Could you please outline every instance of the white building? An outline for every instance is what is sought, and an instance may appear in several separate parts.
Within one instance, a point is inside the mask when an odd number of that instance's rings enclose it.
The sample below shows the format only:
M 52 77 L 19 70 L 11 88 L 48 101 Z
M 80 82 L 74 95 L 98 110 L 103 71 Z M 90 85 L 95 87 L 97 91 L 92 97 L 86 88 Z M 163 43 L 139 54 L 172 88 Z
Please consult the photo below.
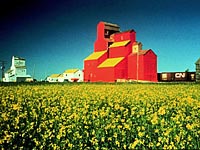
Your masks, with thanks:
M 5 72 L 3 81 L 6 82 L 22 82 L 30 80 L 29 81 L 31 80 L 29 79 L 32 79 L 30 75 L 27 75 L 27 72 L 25 63 L 25 59 L 23 58 L 18 57 L 14 56 L 12 58 L 12 63 L 10 69 Z
M 196 82 L 200 82 L 200 57 L 196 62 L 195 64 L 196 66 Z
M 50 82 L 83 82 L 83 71 L 78 69 L 69 69 L 65 71 L 61 74 L 52 74 L 51 76 L 47 77 L 47 81 Z
M 47 81 L 50 82 L 58 82 L 59 80 L 59 76 L 62 74 L 54 74 L 50 75 L 48 78 L 47 76 Z
M 63 74 L 64 81 L 75 82 L 83 82 L 83 71 L 78 69 L 70 69 L 66 70 Z
M 59 74 L 58 78 L 58 82 L 64 82 L 64 79 L 63 74 Z

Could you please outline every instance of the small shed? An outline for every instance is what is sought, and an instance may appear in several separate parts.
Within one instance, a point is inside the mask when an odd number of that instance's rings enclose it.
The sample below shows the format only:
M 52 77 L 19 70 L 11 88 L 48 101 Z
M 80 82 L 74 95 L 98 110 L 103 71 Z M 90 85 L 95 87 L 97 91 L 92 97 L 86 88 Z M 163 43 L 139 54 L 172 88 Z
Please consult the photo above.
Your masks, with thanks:
M 195 64 L 196 66 L 196 82 L 200 82 L 200 57 L 196 62 Z

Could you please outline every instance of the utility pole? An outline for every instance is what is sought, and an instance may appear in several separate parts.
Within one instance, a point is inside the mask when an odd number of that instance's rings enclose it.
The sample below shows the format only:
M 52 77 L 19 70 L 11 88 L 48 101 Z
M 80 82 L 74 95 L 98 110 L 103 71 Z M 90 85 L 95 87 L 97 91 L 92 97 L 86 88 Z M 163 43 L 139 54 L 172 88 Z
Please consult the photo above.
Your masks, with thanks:
M 2 79 L 2 82 L 4 77 L 4 72 L 6 61 L 4 61 L 0 60 L 1 69 L 2 73 L 2 77 L 1 75 Z
M 138 77 L 139 65 L 139 49 L 137 52 L 137 67 L 136 68 L 137 70 L 136 79 L 138 83 Z
M 34 63 L 33 72 L 33 74 L 32 77 L 34 81 L 35 73 L 35 65 Z

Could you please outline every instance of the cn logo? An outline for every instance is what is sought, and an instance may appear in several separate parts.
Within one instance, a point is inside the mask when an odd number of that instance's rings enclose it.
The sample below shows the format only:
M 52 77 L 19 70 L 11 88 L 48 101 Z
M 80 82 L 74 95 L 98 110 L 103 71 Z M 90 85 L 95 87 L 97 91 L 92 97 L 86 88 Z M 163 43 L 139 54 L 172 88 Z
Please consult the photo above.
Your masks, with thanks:
M 185 78 L 186 74 L 184 73 L 175 73 L 175 78 Z

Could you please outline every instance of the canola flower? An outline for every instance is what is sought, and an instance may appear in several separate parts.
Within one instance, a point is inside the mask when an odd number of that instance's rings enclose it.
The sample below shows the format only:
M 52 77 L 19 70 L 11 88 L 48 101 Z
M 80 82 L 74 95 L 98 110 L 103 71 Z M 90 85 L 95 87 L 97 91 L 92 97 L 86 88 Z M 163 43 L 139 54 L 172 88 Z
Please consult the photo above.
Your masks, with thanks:
M 24 84 L 0 86 L 0 96 L 1 100 L 0 107 L 0 149 L 93 149 L 200 149 L 200 84 L 87 84 L 83 83 L 81 84 L 55 84 L 33 85 Z

